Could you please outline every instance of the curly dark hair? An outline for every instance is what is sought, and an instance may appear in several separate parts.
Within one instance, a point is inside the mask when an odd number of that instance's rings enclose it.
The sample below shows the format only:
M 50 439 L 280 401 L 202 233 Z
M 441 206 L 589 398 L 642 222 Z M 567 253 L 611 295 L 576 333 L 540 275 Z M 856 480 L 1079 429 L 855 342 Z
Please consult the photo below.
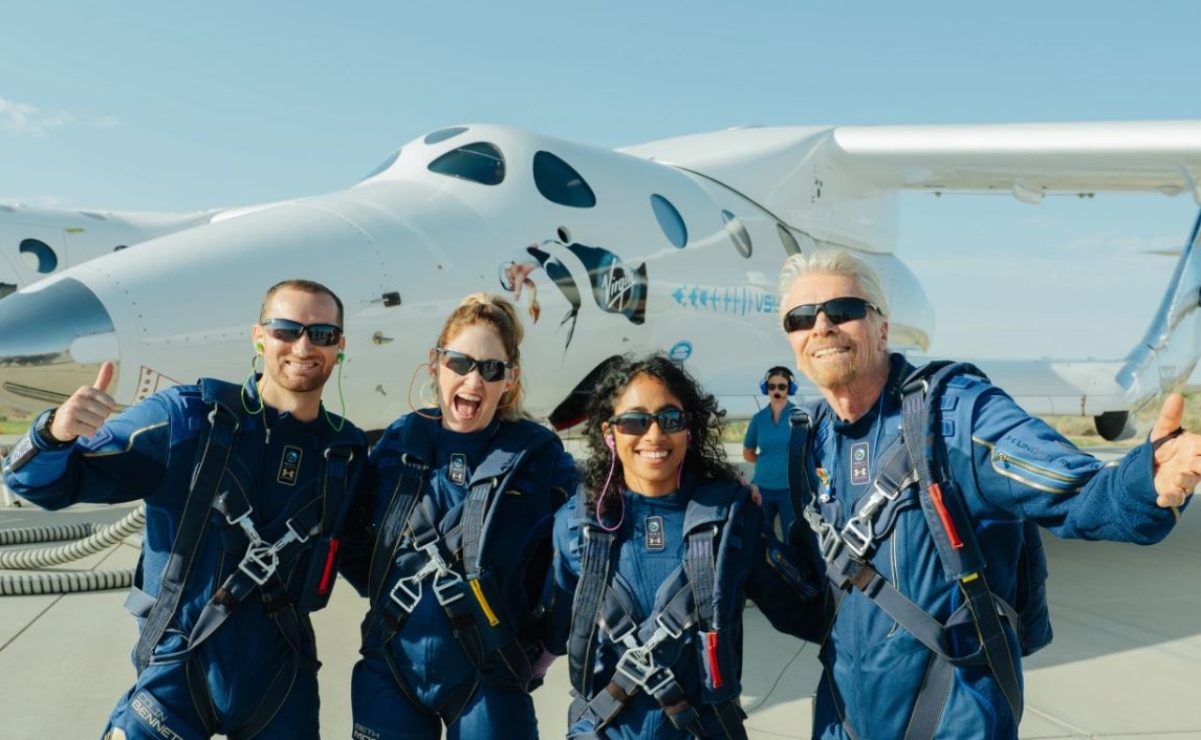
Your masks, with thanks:
M 612 417 L 618 400 L 636 376 L 647 376 L 661 381 L 680 401 L 689 418 L 687 427 L 692 436 L 683 463 L 684 470 L 700 479 L 723 480 L 738 480 L 738 473 L 726 458 L 719 435 L 725 411 L 720 409 L 714 396 L 705 392 L 696 379 L 678 363 L 660 351 L 649 355 L 638 357 L 627 355 L 615 359 L 606 369 L 593 389 L 588 405 L 585 433 L 588 450 L 583 469 L 583 480 L 589 506 L 593 508 L 606 482 L 614 455 L 605 442 L 602 425 Z M 624 480 L 621 462 L 616 460 L 612 478 L 621 487 Z

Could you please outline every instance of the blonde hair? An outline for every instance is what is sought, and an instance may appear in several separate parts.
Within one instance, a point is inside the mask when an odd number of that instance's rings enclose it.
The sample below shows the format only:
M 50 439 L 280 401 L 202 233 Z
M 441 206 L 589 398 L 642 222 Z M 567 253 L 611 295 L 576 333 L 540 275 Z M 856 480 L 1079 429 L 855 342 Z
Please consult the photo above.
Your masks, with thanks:
M 446 319 L 437 339 L 437 346 L 445 346 L 469 326 L 484 324 L 494 329 L 501 340 L 509 361 L 515 369 L 520 367 L 520 346 L 524 336 L 524 331 L 517 310 L 509 300 L 502 296 L 480 292 L 467 295 Z M 512 421 L 529 417 L 523 407 L 524 390 L 520 374 L 502 395 L 497 408 L 497 413 L 503 421 Z M 434 398 L 438 398 L 436 373 L 431 382 Z

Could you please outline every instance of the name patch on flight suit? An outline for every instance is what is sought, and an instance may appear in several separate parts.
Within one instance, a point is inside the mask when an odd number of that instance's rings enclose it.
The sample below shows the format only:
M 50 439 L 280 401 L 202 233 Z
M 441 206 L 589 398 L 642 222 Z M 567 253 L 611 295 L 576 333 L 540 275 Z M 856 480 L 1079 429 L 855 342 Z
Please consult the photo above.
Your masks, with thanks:
M 660 551 L 665 548 L 665 542 L 663 516 L 648 516 L 645 520 L 644 532 L 645 540 L 645 545 L 648 550 Z
M 852 485 L 865 485 L 869 483 L 870 473 L 870 443 L 865 441 L 852 444 L 850 452 L 850 481 Z
M 297 481 L 302 458 L 303 452 L 300 448 L 289 445 L 284 447 L 279 472 L 277 476 L 277 482 L 287 485 L 294 485 Z
M 448 469 L 448 478 L 457 485 L 461 485 L 465 484 L 468 478 L 468 469 L 466 456 L 462 453 L 453 453 L 450 458 Z

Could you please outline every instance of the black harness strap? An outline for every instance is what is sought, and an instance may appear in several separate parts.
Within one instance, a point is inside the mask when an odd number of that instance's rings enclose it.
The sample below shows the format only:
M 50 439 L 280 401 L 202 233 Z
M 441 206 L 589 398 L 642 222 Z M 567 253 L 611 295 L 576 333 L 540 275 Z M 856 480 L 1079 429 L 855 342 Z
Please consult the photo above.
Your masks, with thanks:
M 667 580 L 672 587 L 663 606 L 640 622 L 635 605 L 613 583 L 611 570 L 616 548 L 614 535 L 588 523 L 586 503 L 580 497 L 576 502 L 583 532 L 580 576 L 572 609 L 573 621 L 569 646 L 574 699 L 569 713 L 571 724 L 589 717 L 597 732 L 612 722 L 639 691 L 653 696 L 673 726 L 696 737 L 723 737 L 741 740 L 747 737 L 737 699 L 711 703 L 703 714 L 688 698 L 686 691 L 670 668 L 689 654 L 688 636 L 695 631 L 703 641 L 717 689 L 722 685 L 717 639 L 720 632 L 718 567 L 719 549 L 715 545 L 721 526 L 710 520 L 692 527 L 685 526 L 687 549 L 684 561 Z M 614 645 L 625 646 L 608 684 L 592 695 L 590 677 L 599 627 Z M 720 496 L 710 494 L 695 488 L 690 510 L 719 510 L 724 517 L 730 512 L 716 503 Z
M 505 608 L 506 598 L 488 568 L 487 549 L 495 514 L 509 482 L 555 434 L 539 427 L 524 425 L 510 426 L 475 470 L 460 511 L 446 512 L 441 518 L 443 524 L 457 513 L 460 523 L 443 536 L 433 498 L 423 496 L 433 457 L 433 437 L 419 420 L 407 425 L 401 443 L 401 474 L 379 531 L 368 580 L 372 609 L 377 615 L 371 628 L 383 647 L 397 635 L 421 598 L 427 578 L 466 653 L 478 671 L 479 681 L 527 690 L 533 680 L 533 664 Z M 445 717 L 456 717 L 475 690 L 474 683 L 438 710 Z M 386 650 L 381 650 L 397 682 L 409 697 L 414 695 Z M 549 485 L 554 469 L 552 461 L 537 469 L 535 485 Z M 403 574 L 390 591 L 385 588 L 394 567 Z M 401 547 L 407 541 L 411 549 Z
M 1016 663 L 998 613 L 998 604 L 1005 603 L 990 591 L 983 571 L 985 563 L 956 487 L 954 495 L 944 496 L 944 484 L 957 485 L 941 476 L 935 477 L 937 443 L 941 438 L 940 430 L 934 428 L 937 421 L 929 409 L 939 400 L 925 397 L 942 389 L 948 374 L 963 372 L 984 375 L 971 366 L 947 364 L 928 368 L 933 371 L 930 379 L 910 380 L 903 389 L 903 437 L 920 479 L 922 507 L 948 578 L 957 578 L 976 626 L 983 654 L 1006 699 L 1016 723 L 1022 715 L 1023 701 Z M 1015 619 L 1011 624 L 1017 630 L 1019 622 Z
M 792 504 L 816 533 L 831 585 L 842 592 L 855 586 L 931 651 L 930 661 L 906 731 L 905 740 L 932 738 L 939 725 L 956 667 L 989 665 L 1015 718 L 1021 717 L 1021 692 L 1014 660 L 1000 620 L 1004 616 L 1017 630 L 1020 622 L 1013 608 L 990 592 L 983 574 L 984 561 L 956 482 L 938 476 L 941 433 L 937 416 L 930 411 L 948 377 L 962 372 L 984 375 L 968 364 L 932 363 L 911 374 L 901 389 L 904 447 L 888 458 L 858 510 L 839 531 L 821 513 L 809 475 L 809 442 L 815 425 L 806 409 L 793 410 L 789 452 L 789 476 Z M 947 578 L 958 582 L 966 600 L 943 624 L 905 597 L 869 563 L 880 541 L 889 535 L 899 510 L 920 504 Z M 973 624 L 981 646 L 966 656 L 953 657 L 949 636 L 950 629 Z M 845 728 L 854 737 L 843 707 L 838 707 Z M 836 689 L 831 696 L 842 705 Z
M 209 415 L 210 429 L 205 445 L 199 451 L 195 470 L 167 566 L 164 571 L 159 594 L 147 617 L 134 652 L 134 661 L 139 674 L 152 661 L 153 653 L 174 617 L 187 582 L 208 522 L 207 512 L 218 492 L 219 485 L 227 464 L 238 425 L 237 411 L 218 400 Z
M 324 454 L 321 496 L 304 502 L 295 499 L 279 518 L 284 520 L 283 525 L 265 531 L 261 539 L 250 517 L 254 509 L 239 488 L 237 496 L 229 492 L 219 494 L 212 506 L 224 516 L 229 528 L 249 522 L 249 528 L 232 539 L 246 543 L 246 551 L 237 569 L 228 577 L 205 606 L 195 623 L 184 648 L 174 653 L 156 656 L 155 662 L 184 660 L 211 636 L 257 588 L 269 612 L 294 653 L 301 653 L 310 642 L 304 616 L 288 596 L 284 574 L 290 574 L 298 560 L 309 548 L 309 541 L 318 534 L 338 531 L 346 512 L 349 465 L 354 456 L 353 450 L 343 445 L 327 447 Z M 302 654 L 298 658 L 301 663 L 316 663 Z

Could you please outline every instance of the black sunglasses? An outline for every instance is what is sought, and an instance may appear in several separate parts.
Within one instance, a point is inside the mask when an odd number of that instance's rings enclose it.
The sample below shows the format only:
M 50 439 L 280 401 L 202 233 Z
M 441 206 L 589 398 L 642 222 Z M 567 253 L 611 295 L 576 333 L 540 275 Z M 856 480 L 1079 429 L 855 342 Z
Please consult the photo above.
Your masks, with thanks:
M 662 431 L 667 434 L 677 433 L 685 430 L 690 416 L 684 411 L 677 409 L 667 409 L 656 413 L 638 412 L 629 412 L 617 415 L 609 419 L 609 423 L 622 433 L 628 435 L 641 435 L 648 432 L 652 423 L 657 423 Z
M 306 332 L 313 346 L 328 347 L 337 345 L 342 337 L 342 328 L 332 324 L 317 324 L 305 325 L 295 321 L 277 318 L 264 320 L 259 323 L 273 339 L 290 343 L 298 341 Z
M 783 383 L 778 384 L 774 383 L 769 383 L 768 386 L 769 390 L 787 390 L 789 384 Z
M 479 360 L 460 352 L 449 350 L 443 347 L 436 347 L 435 351 L 442 356 L 445 366 L 460 376 L 466 376 L 474 369 L 478 369 L 483 380 L 487 382 L 495 382 L 503 379 L 508 368 L 512 367 L 512 363 L 499 360 Z
M 866 317 L 869 308 L 883 314 L 879 307 L 862 298 L 849 296 L 836 298 L 818 304 L 801 304 L 790 310 L 783 318 L 783 328 L 788 333 L 811 330 L 816 324 L 818 314 L 823 311 L 831 323 L 836 325 Z

